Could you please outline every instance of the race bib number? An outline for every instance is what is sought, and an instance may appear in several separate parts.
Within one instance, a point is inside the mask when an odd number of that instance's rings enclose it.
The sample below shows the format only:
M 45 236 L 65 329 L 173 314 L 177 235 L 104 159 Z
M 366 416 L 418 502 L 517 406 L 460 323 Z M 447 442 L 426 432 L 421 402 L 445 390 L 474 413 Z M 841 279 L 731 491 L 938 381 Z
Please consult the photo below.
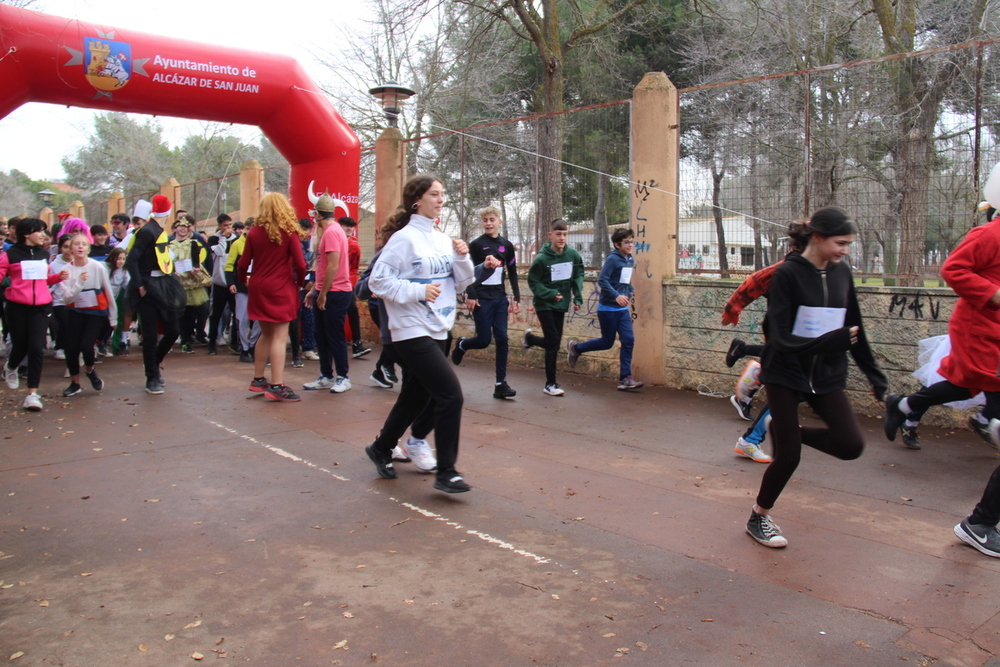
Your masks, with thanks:
M 572 277 L 573 262 L 562 262 L 551 265 L 551 279 L 553 282 L 567 280 Z
M 79 308 L 93 308 L 98 306 L 98 302 L 97 293 L 94 291 L 81 291 L 74 301 L 74 307 Z
M 499 267 L 494 270 L 492 274 L 481 283 L 484 285 L 498 285 L 502 284 L 503 280 L 503 267 Z
M 829 332 L 844 327 L 846 308 L 829 308 L 800 306 L 797 313 L 792 333 L 797 336 L 808 338 L 816 338 Z
M 631 284 L 631 281 L 633 273 L 633 267 L 623 267 L 621 271 L 620 280 L 619 282 L 623 284 Z
M 43 260 L 30 260 L 21 262 L 22 278 L 26 280 L 43 280 L 47 278 L 48 272 L 48 264 Z
M 174 264 L 175 272 L 179 273 L 183 273 L 188 272 L 193 270 L 193 263 L 191 259 L 187 259 L 183 260 L 176 260 Z

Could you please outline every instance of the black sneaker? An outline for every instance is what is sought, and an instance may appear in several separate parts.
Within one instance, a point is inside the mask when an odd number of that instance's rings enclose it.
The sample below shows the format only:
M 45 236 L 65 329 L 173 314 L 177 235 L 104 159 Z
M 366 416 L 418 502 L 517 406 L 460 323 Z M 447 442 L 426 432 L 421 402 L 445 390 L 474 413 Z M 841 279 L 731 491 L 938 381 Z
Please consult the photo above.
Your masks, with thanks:
M 900 428 L 906 420 L 906 415 L 901 412 L 898 407 L 903 397 L 899 395 L 890 393 L 885 398 L 886 413 L 884 423 L 884 431 L 886 436 L 889 441 L 894 441 Z
M 217 355 L 217 348 L 215 343 L 209 343 L 208 346 L 207 355 L 213 356 Z
M 371 352 L 371 348 L 366 348 L 362 342 L 358 341 L 353 344 L 353 349 L 352 356 L 356 359 L 365 356 Z
M 576 350 L 579 343 L 579 341 L 571 339 L 567 341 L 567 362 L 570 368 L 575 368 L 581 353 Z
M 240 351 L 239 361 L 245 363 L 254 363 L 254 359 L 252 355 L 249 351 Z
M 290 388 L 284 385 L 269 385 L 263 392 L 266 398 L 273 401 L 282 402 L 296 402 L 301 400 L 299 396 Z
M 181 345 L 181 351 L 186 354 L 194 354 L 195 352 L 191 344 L 189 343 L 185 343 Z
M 82 388 L 77 382 L 72 382 L 62 393 L 63 397 L 68 397 L 76 395 L 82 393 Z
M 376 366 L 376 368 L 370 376 L 370 380 L 379 387 L 389 389 L 393 387 L 393 383 L 388 381 L 384 374 L 383 370 L 381 366 Z
M 504 380 L 500 383 L 495 385 L 495 389 L 493 394 L 494 398 L 501 399 L 513 398 L 516 394 L 516 391 L 511 388 Z
M 988 444 L 992 447 L 997 448 L 997 444 L 994 442 L 993 435 L 990 428 L 991 424 L 989 423 L 983 423 L 978 420 L 976 415 L 974 415 L 969 418 L 968 423 L 971 429 L 975 432 Z
M 737 411 L 741 419 L 749 421 L 753 421 L 752 408 L 752 402 L 744 404 L 738 399 L 736 395 L 731 395 L 730 401 Z
M 155 395 L 164 394 L 164 386 L 155 379 L 147 379 L 145 386 L 145 391 L 150 394 Z
M 436 489 L 444 492 L 453 494 L 458 493 L 468 492 L 471 488 L 456 471 L 453 470 L 443 476 L 438 476 L 433 486 Z
M 391 456 L 385 457 L 375 450 L 374 443 L 365 447 L 365 451 L 371 461 L 375 464 L 378 475 L 382 478 L 387 479 L 393 479 L 397 478 L 397 473 L 393 466 Z
M 380 366 L 385 379 L 394 384 L 399 382 L 398 378 L 393 367 L 391 366 Z
M 303 368 L 304 364 L 300 357 L 293 357 L 292 362 L 292 367 L 295 368 Z
M 903 444 L 908 448 L 916 450 L 921 449 L 921 445 L 918 439 L 917 426 L 908 426 L 904 424 L 901 430 L 901 436 Z
M 744 356 L 746 344 L 742 339 L 734 338 L 727 352 L 725 360 L 727 366 L 731 368 Z
M 86 375 L 89 380 L 91 384 L 93 389 L 97 391 L 101 391 L 104 387 L 104 382 L 98 375 L 95 369 L 94 371 L 86 372 Z
M 780 531 L 780 527 L 775 524 L 768 515 L 761 515 L 752 510 L 751 516 L 746 526 L 747 532 L 759 543 L 765 546 L 775 548 L 779 548 L 787 546 L 787 539 L 782 536 Z
M 467 339 L 464 337 L 459 337 L 454 349 L 452 350 L 451 357 L 452 362 L 456 365 L 460 364 L 463 358 L 466 351 L 462 347 L 462 342 Z
M 1000 534 L 995 527 L 984 525 L 971 524 L 967 516 L 962 522 L 954 527 L 954 532 L 957 537 L 986 555 L 993 557 L 1000 557 Z

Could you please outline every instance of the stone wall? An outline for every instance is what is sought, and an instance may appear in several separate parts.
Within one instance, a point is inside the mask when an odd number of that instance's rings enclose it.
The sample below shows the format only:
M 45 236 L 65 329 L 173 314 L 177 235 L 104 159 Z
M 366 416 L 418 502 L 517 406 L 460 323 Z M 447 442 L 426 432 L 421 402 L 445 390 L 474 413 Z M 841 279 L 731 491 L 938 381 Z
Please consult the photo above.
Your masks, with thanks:
M 665 323 L 663 356 L 665 384 L 669 387 L 731 394 L 742 365 L 730 370 L 723 361 L 732 337 L 738 336 L 751 343 L 763 343 L 760 327 L 766 305 L 764 299 L 754 303 L 745 311 L 737 328 L 722 327 L 720 317 L 723 306 L 740 281 L 685 279 L 669 279 L 663 285 Z M 857 289 L 867 333 L 878 361 L 889 378 L 891 392 L 908 393 L 918 389 L 919 383 L 910 375 L 917 365 L 917 346 L 920 339 L 947 333 L 947 323 L 957 298 L 949 288 L 926 289 L 859 285 Z M 565 342 L 572 337 L 581 340 L 599 336 L 600 331 L 597 316 L 598 293 L 595 280 L 589 276 L 585 283 L 585 302 L 579 312 L 567 315 L 558 373 L 570 373 L 565 363 Z M 523 297 L 521 314 L 509 314 L 510 358 L 512 363 L 539 368 L 538 386 L 544 384 L 542 350 L 524 351 L 521 346 L 523 332 L 528 326 L 539 332 L 529 293 Z M 607 377 L 612 382 L 618 379 L 618 347 L 617 342 L 613 350 L 584 354 L 574 372 Z M 848 389 L 856 407 L 863 415 L 880 416 L 884 414 L 882 406 L 870 396 L 868 382 L 852 362 L 850 369 Z M 947 427 L 964 427 L 966 414 L 947 408 L 934 408 L 925 416 L 924 423 Z M 474 336 L 472 319 L 467 310 L 461 308 L 456 323 L 455 335 Z M 470 358 L 493 359 L 493 346 L 485 350 L 468 352 Z M 636 370 L 637 379 L 643 380 L 641 371 Z

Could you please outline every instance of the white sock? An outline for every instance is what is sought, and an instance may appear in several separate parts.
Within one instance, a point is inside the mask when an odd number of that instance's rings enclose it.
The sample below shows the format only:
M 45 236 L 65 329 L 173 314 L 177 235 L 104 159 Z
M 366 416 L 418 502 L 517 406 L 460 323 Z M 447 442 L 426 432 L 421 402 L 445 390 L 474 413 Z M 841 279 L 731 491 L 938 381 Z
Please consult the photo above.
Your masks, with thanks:
M 898 404 L 898 410 L 905 415 L 911 412 L 908 402 L 908 398 L 904 397 Z
M 904 422 L 907 428 L 914 428 L 918 426 L 920 422 L 913 421 L 908 419 Z

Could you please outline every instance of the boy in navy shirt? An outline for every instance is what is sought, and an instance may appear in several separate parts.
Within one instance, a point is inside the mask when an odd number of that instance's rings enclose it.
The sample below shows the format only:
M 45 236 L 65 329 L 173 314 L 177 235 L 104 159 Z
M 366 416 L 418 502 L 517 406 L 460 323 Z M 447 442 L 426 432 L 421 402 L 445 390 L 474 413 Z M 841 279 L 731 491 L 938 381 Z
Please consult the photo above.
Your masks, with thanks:
M 633 379 L 631 365 L 634 343 L 634 337 L 630 307 L 633 289 L 631 284 L 635 262 L 632 252 L 634 245 L 634 232 L 630 229 L 616 229 L 611 238 L 615 249 L 607 256 L 598 279 L 600 294 L 597 314 L 601 330 L 601 337 L 582 342 L 570 339 L 567 344 L 568 350 L 567 360 L 570 367 L 574 368 L 581 354 L 592 351 L 606 350 L 612 348 L 617 334 L 620 341 L 620 373 L 617 389 L 622 391 L 641 388 L 644 384 Z
M 469 251 L 474 265 L 482 264 L 487 256 L 492 256 L 502 261 L 501 268 L 494 271 L 483 271 L 485 276 L 466 289 L 466 304 L 474 316 L 476 338 L 460 337 L 452 353 L 452 361 L 458 366 L 467 350 L 487 348 L 491 341 L 491 334 L 496 341 L 495 382 L 494 397 L 500 399 L 513 398 L 517 393 L 505 382 L 509 349 L 508 336 L 508 309 L 516 314 L 520 311 L 520 296 L 515 251 L 512 243 L 500 235 L 501 221 L 498 208 L 490 206 L 479 211 L 485 233 L 469 243 Z M 508 300 L 504 285 L 505 274 L 509 280 L 513 296 L 513 304 Z

